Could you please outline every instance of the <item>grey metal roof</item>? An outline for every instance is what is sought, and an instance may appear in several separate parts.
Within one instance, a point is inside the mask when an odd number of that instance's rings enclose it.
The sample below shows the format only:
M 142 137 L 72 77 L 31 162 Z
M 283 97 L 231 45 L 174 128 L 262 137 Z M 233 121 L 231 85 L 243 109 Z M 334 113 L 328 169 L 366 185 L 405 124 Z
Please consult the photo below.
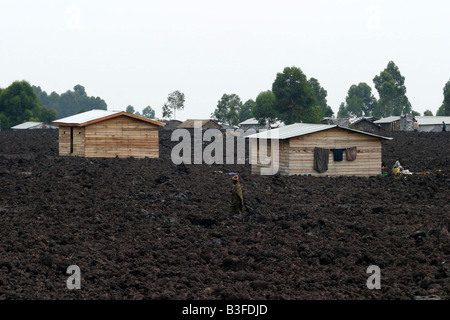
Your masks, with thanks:
M 11 129 L 28 129 L 37 128 L 41 128 L 43 124 L 43 122 L 27 122 L 11 127 Z
M 373 122 L 377 124 L 391 123 L 399 120 L 402 118 L 399 116 L 392 116 L 384 118 L 383 118 L 376 121 Z
M 248 119 L 238 124 L 241 125 L 257 125 L 259 124 L 258 120 L 254 118 L 249 118 L 251 119 Z
M 293 124 L 274 129 L 261 132 L 247 136 L 247 138 L 273 139 L 288 139 L 294 137 L 310 134 L 338 127 L 342 129 L 362 134 L 376 137 L 388 140 L 393 140 L 389 137 L 385 137 L 370 133 L 344 127 L 340 127 L 336 125 L 316 124 L 300 123 Z
M 120 113 L 118 111 L 114 111 L 100 110 L 95 109 L 93 110 L 87 111 L 79 114 L 56 120 L 54 120 L 54 123 L 81 124 L 101 118 L 118 113 Z
M 443 120 L 446 124 L 450 124 L 450 116 L 416 116 L 415 119 L 416 119 L 419 126 L 428 125 L 442 125 Z

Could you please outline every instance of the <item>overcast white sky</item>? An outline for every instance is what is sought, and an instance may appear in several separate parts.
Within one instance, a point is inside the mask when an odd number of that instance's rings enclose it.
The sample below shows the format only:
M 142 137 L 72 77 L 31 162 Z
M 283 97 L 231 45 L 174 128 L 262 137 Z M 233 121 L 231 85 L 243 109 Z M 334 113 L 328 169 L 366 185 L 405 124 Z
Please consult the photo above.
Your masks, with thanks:
M 435 114 L 443 100 L 443 87 L 450 78 L 450 0 L 409 1 L 405 0 L 376 1 L 366 0 L 218 0 L 110 1 L 0 0 L 0 87 L 6 87 L 16 80 L 26 80 L 48 92 L 62 93 L 81 83 L 89 95 L 98 96 L 106 101 L 109 110 L 123 110 L 130 104 L 139 112 L 148 104 L 155 109 L 157 118 L 162 116 L 161 109 L 169 93 L 178 90 L 184 93 L 186 99 L 184 111 L 177 112 L 177 119 L 196 118 L 209 118 L 224 93 L 239 95 L 242 101 L 255 98 L 261 91 L 270 90 L 277 74 L 287 66 L 297 66 L 309 77 L 316 77 L 328 93 L 328 103 L 336 114 L 351 85 L 366 81 L 378 98 L 372 79 L 385 68 L 390 60 L 394 61 L 406 79 L 407 95 L 414 109 L 422 113 L 428 108 Z

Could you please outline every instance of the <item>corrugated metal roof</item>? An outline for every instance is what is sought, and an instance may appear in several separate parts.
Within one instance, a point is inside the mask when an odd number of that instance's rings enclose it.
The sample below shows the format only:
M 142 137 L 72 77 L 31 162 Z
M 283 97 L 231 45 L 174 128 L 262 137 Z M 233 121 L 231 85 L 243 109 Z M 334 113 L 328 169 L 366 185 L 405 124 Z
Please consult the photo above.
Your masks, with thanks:
M 11 127 L 11 129 L 30 129 L 35 127 L 39 128 L 42 127 L 43 123 L 44 122 L 27 122 Z
M 376 137 L 389 140 L 393 139 L 389 137 L 385 137 L 365 132 L 344 127 L 340 127 L 336 125 L 316 124 L 298 123 L 285 126 L 279 128 L 261 132 L 247 136 L 247 138 L 275 139 L 288 139 L 294 137 L 310 134 L 338 127 L 342 129 L 362 134 Z
M 67 125 L 82 126 L 92 124 L 100 121 L 113 118 L 122 115 L 126 116 L 147 122 L 160 126 L 164 126 L 164 124 L 155 120 L 150 119 L 140 116 L 122 111 L 115 111 L 99 110 L 95 109 L 89 111 L 53 121 L 54 124 L 61 125 Z
M 314 124 L 297 123 L 285 126 L 275 129 L 265 131 L 255 134 L 247 136 L 250 138 L 276 139 L 287 139 L 292 137 L 304 135 L 330 129 L 338 126 L 335 125 Z
M 422 125 L 442 125 L 443 120 L 446 124 L 450 124 L 450 116 L 416 116 L 415 119 L 416 119 L 419 126 Z
M 87 111 L 79 114 L 56 120 L 55 119 L 54 123 L 79 124 L 81 124 L 95 120 L 108 116 L 118 113 L 120 113 L 118 111 L 114 111 L 100 110 L 95 109 L 93 110 Z
M 399 116 L 392 116 L 384 118 L 383 118 L 376 121 L 374 121 L 374 123 L 379 124 L 390 123 L 400 120 L 401 117 Z

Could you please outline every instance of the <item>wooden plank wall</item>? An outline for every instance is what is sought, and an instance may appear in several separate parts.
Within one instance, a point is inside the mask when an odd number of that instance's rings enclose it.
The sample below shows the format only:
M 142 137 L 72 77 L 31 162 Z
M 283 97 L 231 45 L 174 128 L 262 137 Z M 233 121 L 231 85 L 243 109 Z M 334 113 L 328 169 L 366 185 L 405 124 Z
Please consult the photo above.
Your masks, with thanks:
M 67 156 L 71 155 L 70 150 L 70 127 L 63 126 L 59 126 L 59 155 L 62 156 Z
M 73 151 L 72 155 L 75 156 L 81 156 L 81 157 L 85 156 L 85 127 L 73 127 Z
M 286 140 L 281 140 L 279 146 L 279 173 L 283 175 L 308 174 L 319 176 L 339 176 L 344 175 L 369 176 L 381 174 L 382 150 L 382 144 L 380 138 L 370 136 L 348 131 L 343 129 L 336 128 Z M 348 148 L 357 146 L 357 158 L 353 161 L 347 161 L 345 151 L 343 155 L 343 161 L 333 161 L 333 152 L 329 151 L 329 159 L 328 170 L 322 174 L 314 170 L 314 148 L 317 147 L 332 149 Z M 263 165 L 259 162 L 251 165 L 251 174 L 260 174 Z M 259 146 L 255 143 L 250 152 L 257 152 Z
M 277 157 L 272 157 L 274 162 L 274 171 L 278 166 L 278 172 L 283 175 L 289 175 L 289 153 L 287 152 L 289 147 L 289 142 L 286 140 L 279 140 L 279 144 L 278 148 L 279 156 Z M 251 174 L 261 174 L 261 168 L 267 168 L 271 166 L 271 164 L 267 165 L 261 163 L 259 156 L 257 156 L 257 163 L 251 165 Z M 253 154 L 259 155 L 260 150 L 260 142 L 256 142 L 252 144 L 248 144 L 250 145 L 251 156 Z M 271 157 L 272 155 L 271 144 L 271 140 L 268 140 L 267 145 L 267 156 Z
M 132 118 L 124 116 L 120 116 L 115 118 L 103 121 L 90 125 L 86 126 L 85 137 L 85 157 L 131 157 L 142 158 L 146 157 L 155 158 L 159 158 L 159 133 L 158 126 Z
M 289 158 L 289 174 L 308 174 L 320 176 L 336 176 L 345 175 L 368 176 L 381 174 L 382 154 L 382 146 L 381 139 L 379 138 L 357 133 L 337 128 L 328 130 L 290 139 Z M 314 147 L 333 149 L 348 148 L 357 146 L 357 158 L 353 161 L 347 161 L 345 151 L 343 155 L 343 161 L 333 161 L 333 152 L 329 151 L 329 159 L 328 170 L 322 174 L 314 170 Z

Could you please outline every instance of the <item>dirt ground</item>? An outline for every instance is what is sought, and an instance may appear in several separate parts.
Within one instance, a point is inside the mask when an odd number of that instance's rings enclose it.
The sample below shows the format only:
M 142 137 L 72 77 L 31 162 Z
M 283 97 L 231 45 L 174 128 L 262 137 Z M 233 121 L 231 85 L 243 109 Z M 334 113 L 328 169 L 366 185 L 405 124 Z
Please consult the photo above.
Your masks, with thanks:
M 161 136 L 160 159 L 76 158 L 58 156 L 57 130 L 26 130 L 0 133 L 0 299 L 212 299 L 266 299 L 277 300 L 330 299 L 448 299 L 450 291 L 450 243 L 449 239 L 450 187 L 450 133 L 395 133 L 394 140 L 383 143 L 383 161 L 388 169 L 400 157 L 409 171 L 430 173 L 398 177 L 392 176 L 319 178 L 308 176 L 252 176 L 248 165 L 173 165 L 169 157 L 173 144 L 167 132 Z M 242 215 L 232 216 L 229 211 L 232 171 L 241 175 L 245 201 L 248 207 Z M 81 290 L 67 290 L 67 267 L 77 264 L 81 271 Z M 369 290 L 366 285 L 369 265 L 378 265 L 381 271 L 381 290 Z

